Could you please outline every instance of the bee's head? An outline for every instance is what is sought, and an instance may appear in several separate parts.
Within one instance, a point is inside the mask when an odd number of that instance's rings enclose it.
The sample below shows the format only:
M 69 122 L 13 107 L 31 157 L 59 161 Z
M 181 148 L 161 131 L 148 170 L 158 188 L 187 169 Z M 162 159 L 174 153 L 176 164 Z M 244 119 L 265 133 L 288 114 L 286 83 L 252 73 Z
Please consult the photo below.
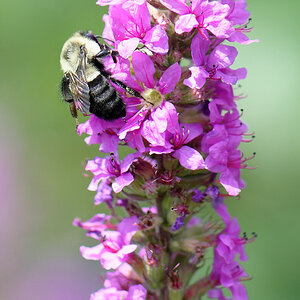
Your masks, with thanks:
M 80 59 L 82 51 L 84 51 L 88 61 L 92 59 L 100 50 L 98 43 L 91 39 L 82 32 L 76 32 L 71 38 L 67 40 L 63 46 L 61 54 L 60 59 L 61 66 L 64 72 L 71 72 L 75 73 L 77 69 Z

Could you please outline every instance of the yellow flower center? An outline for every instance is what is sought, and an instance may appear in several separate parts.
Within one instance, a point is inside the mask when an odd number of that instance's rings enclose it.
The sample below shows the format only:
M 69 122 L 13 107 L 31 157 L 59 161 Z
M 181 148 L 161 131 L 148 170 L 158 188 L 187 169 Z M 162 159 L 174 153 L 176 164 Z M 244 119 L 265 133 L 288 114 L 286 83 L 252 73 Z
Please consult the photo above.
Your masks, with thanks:
M 151 103 L 156 107 L 157 107 L 162 103 L 163 99 L 163 97 L 161 93 L 155 89 L 146 89 L 142 94 L 145 100 Z

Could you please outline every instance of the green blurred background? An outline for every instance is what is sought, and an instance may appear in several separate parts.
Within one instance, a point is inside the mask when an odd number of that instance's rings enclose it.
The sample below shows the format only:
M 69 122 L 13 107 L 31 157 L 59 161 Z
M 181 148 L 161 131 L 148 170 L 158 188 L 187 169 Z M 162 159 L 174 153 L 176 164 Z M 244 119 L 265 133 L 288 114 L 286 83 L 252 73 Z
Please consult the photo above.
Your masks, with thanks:
M 92 241 L 84 236 L 84 232 L 72 226 L 73 217 L 89 218 L 100 210 L 93 205 L 93 193 L 86 191 L 89 179 L 82 176 L 82 160 L 97 156 L 97 147 L 88 147 L 76 133 L 67 105 L 60 100 L 59 83 L 62 75 L 59 64 L 59 53 L 64 42 L 74 31 L 90 29 L 100 34 L 103 28 L 102 15 L 107 9 L 95 5 L 94 1 L 72 0 L 32 1 L 3 1 L 0 12 L 1 52 L 0 167 L 0 221 L 0 300 L 81 300 L 89 298 L 89 294 L 99 288 L 100 263 L 82 260 L 79 251 L 80 244 L 93 245 Z M 298 16 L 300 7 L 300 2 L 294 0 L 289 2 L 248 0 L 254 29 L 250 37 L 260 39 L 260 43 L 238 47 L 240 53 L 234 67 L 248 67 L 248 78 L 242 82 L 242 90 L 248 97 L 240 102 L 240 107 L 245 109 L 243 119 L 256 134 L 254 142 L 242 146 L 246 156 L 257 151 L 257 158 L 250 163 L 258 169 L 243 172 L 247 187 L 239 200 L 227 199 L 231 214 L 238 217 L 242 230 L 250 233 L 254 230 L 258 235 L 258 240 L 247 247 L 249 261 L 244 266 L 253 280 L 246 282 L 250 299 L 265 300 L 299 299 L 298 284 L 300 276 L 300 259 L 298 180 L 300 163 L 299 152 L 299 55 L 300 49 Z

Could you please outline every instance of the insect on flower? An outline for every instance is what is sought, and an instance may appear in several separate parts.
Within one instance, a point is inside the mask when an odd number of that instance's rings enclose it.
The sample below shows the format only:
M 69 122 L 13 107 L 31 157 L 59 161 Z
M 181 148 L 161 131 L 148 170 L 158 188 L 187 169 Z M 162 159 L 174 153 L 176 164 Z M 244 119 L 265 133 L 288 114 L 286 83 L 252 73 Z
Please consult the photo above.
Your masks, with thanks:
M 77 110 L 81 111 L 85 115 L 91 113 L 102 119 L 109 121 L 117 119 L 126 115 L 126 106 L 121 96 L 111 83 L 112 82 L 133 96 L 143 98 L 140 94 L 126 85 L 122 82 L 112 77 L 110 73 L 105 68 L 101 58 L 111 55 L 115 63 L 117 62 L 116 57 L 118 53 L 105 44 L 101 44 L 97 38 L 100 36 L 96 36 L 90 31 L 86 32 L 76 32 L 72 37 L 67 40 L 63 46 L 60 58 L 61 67 L 64 73 L 61 84 L 62 94 L 66 102 L 70 103 L 70 110 L 72 115 L 76 120 L 76 125 L 78 125 Z

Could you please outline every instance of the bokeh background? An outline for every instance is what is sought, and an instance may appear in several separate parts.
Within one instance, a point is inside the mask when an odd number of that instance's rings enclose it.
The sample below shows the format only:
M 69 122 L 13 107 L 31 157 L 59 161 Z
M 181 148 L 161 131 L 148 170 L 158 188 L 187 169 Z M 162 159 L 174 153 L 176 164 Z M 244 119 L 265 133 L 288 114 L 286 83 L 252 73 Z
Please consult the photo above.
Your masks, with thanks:
M 95 5 L 95 1 L 71 0 L 28 1 L 6 1 L 1 3 L 0 18 L 1 55 L 0 100 L 0 244 L 0 300 L 81 300 L 89 298 L 89 294 L 99 288 L 100 263 L 82 260 L 78 249 L 81 244 L 92 245 L 92 241 L 86 238 L 83 231 L 72 226 L 73 217 L 89 218 L 100 210 L 93 205 L 93 193 L 86 191 L 89 179 L 82 176 L 82 160 L 97 156 L 97 147 L 88 147 L 76 133 L 67 105 L 60 100 L 59 83 L 62 75 L 59 65 L 59 53 L 64 42 L 74 31 L 90 29 L 101 34 L 103 26 L 102 16 L 106 9 Z M 231 214 L 238 217 L 243 231 L 258 233 L 258 239 L 247 247 L 249 261 L 243 265 L 254 279 L 245 283 L 248 289 L 250 299 L 265 300 L 299 299 L 298 283 L 300 276 L 300 231 L 299 170 L 300 166 L 299 143 L 299 66 L 300 62 L 299 19 L 300 2 L 292 0 L 287 3 L 276 1 L 247 0 L 254 28 L 250 38 L 258 38 L 261 42 L 246 46 L 238 46 L 239 55 L 234 67 L 248 67 L 248 78 L 241 82 L 243 92 L 248 97 L 239 104 L 244 110 L 243 120 L 247 122 L 250 131 L 254 130 L 256 137 L 251 144 L 242 145 L 245 154 L 257 153 L 256 159 L 250 163 L 258 169 L 243 172 L 247 187 L 239 200 L 227 199 Z

